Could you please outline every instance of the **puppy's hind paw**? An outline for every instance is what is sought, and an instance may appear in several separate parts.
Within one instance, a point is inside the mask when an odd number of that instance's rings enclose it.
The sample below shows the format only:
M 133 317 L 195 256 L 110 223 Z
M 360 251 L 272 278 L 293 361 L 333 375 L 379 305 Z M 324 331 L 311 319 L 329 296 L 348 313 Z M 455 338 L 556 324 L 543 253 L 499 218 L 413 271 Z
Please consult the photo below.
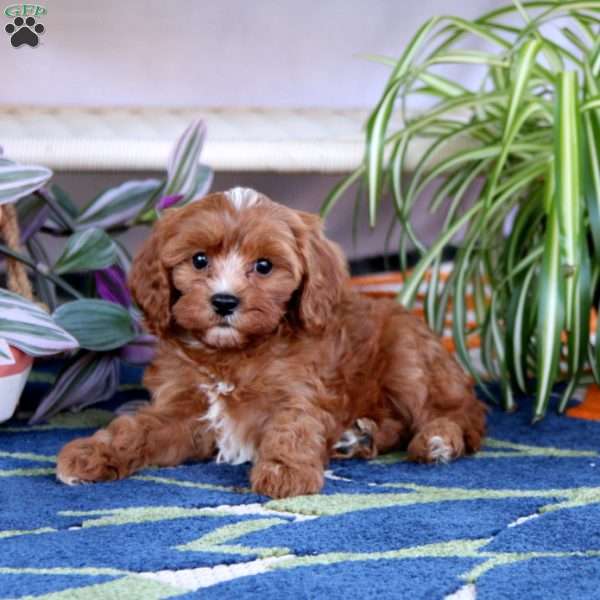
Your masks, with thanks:
M 444 418 L 440 418 L 429 423 L 417 433 L 408 446 L 408 454 L 410 459 L 417 462 L 432 463 L 446 463 L 465 454 L 465 447 L 462 430 L 458 425 Z
M 351 428 L 345 431 L 333 448 L 332 453 L 332 458 L 342 459 L 357 458 L 371 459 L 377 457 L 377 448 L 375 442 L 375 433 L 378 426 L 371 419 L 361 418 L 356 421 Z
M 447 463 L 452 459 L 453 451 L 450 445 L 440 436 L 433 436 L 428 440 L 429 452 L 429 456 L 433 462 Z

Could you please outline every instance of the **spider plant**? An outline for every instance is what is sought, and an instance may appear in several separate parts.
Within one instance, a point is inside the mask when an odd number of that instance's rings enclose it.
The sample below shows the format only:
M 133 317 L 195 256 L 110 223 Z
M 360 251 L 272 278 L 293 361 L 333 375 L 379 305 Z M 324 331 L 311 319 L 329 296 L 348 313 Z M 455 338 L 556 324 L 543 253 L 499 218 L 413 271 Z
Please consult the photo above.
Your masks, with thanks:
M 557 408 L 562 413 L 577 386 L 593 377 L 598 382 L 600 367 L 600 336 L 590 329 L 590 314 L 597 303 L 600 263 L 600 3 L 596 1 L 515 1 L 471 21 L 455 17 L 435 17 L 422 24 L 398 60 L 375 56 L 392 69 L 378 103 L 366 123 L 366 147 L 363 163 L 332 190 L 322 207 L 325 216 L 352 185 L 359 180 L 366 191 L 370 224 L 375 224 L 382 201 L 392 201 L 395 208 L 394 225 L 400 226 L 400 263 L 406 265 L 408 250 L 417 251 L 419 260 L 406 279 L 398 300 L 409 308 L 420 290 L 425 290 L 423 302 L 427 321 L 438 333 L 442 331 L 447 310 L 452 312 L 452 334 L 459 359 L 478 381 L 492 376 L 502 383 L 502 403 L 507 410 L 515 408 L 515 392 L 535 394 L 533 421 L 545 415 L 555 383 L 564 382 Z M 425 201 L 431 212 L 444 214 L 444 227 L 433 244 L 425 244 L 412 226 L 413 216 Z M 459 248 L 448 279 L 440 278 L 442 249 L 451 243 Z M 448 64 L 471 70 L 477 84 L 468 87 L 464 78 L 444 77 Z M 468 349 L 471 335 L 480 338 L 482 370 L 477 368 Z M 410 111 L 416 97 L 427 97 L 430 107 L 417 113 Z M 473 312 L 474 326 L 468 324 L 467 313 Z M 472 311 L 468 309 L 467 297 L 474 297 Z M 415 161 L 415 148 L 422 149 Z

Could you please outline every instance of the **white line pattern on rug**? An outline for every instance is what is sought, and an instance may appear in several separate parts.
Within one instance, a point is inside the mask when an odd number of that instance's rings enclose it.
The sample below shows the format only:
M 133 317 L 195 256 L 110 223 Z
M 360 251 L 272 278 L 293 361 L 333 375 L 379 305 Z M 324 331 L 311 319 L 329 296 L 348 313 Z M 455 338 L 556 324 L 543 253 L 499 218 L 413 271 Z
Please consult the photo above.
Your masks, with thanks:
M 261 574 L 269 571 L 274 564 L 294 557 L 290 555 L 263 558 L 248 562 L 228 565 L 218 565 L 214 567 L 201 567 L 193 569 L 171 570 L 166 570 L 154 572 L 140 573 L 136 576 L 192 591 L 202 588 L 209 587 L 227 581 L 247 576 Z

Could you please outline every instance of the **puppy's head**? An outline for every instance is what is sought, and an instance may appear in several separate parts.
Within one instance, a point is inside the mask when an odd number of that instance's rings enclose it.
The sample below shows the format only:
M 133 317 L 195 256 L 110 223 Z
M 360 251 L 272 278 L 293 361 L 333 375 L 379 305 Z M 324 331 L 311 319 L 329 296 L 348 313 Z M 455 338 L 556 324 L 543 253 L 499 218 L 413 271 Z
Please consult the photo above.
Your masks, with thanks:
M 156 226 L 134 261 L 130 281 L 134 298 L 144 313 L 149 330 L 160 336 L 167 336 L 175 324 L 209 346 L 216 348 L 240 348 L 253 339 L 274 333 L 283 319 L 312 333 L 320 331 L 326 324 L 340 299 L 347 271 L 339 248 L 324 238 L 321 221 L 317 216 L 293 210 L 275 203 L 251 189 L 236 188 L 224 193 L 217 193 L 182 208 L 168 211 Z

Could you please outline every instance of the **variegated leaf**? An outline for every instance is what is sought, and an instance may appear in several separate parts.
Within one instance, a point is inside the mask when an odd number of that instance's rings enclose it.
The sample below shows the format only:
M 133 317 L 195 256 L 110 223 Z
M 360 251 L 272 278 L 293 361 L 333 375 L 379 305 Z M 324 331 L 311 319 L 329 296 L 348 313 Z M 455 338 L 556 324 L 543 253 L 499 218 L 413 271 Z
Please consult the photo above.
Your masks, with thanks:
M 206 165 L 198 164 L 196 168 L 195 179 L 189 193 L 183 194 L 183 198 L 174 205 L 178 206 L 182 206 L 202 198 L 207 194 L 211 187 L 214 174 L 212 169 Z
M 89 350 L 104 351 L 116 349 L 130 342 L 136 335 L 133 318 L 126 309 L 114 303 L 97 299 L 83 299 L 65 303 L 54 312 L 55 321 L 75 337 L 81 347 Z
M 69 408 L 80 408 L 109 399 L 117 389 L 119 377 L 119 362 L 116 356 L 106 353 L 87 352 L 78 354 L 63 370 L 59 375 L 52 389 L 41 402 L 33 416 L 30 420 L 30 424 L 35 424 L 47 419 L 62 410 Z
M 200 168 L 199 161 L 206 133 L 206 126 L 202 120 L 196 120 L 188 126 L 176 143 L 169 157 L 167 169 L 167 180 L 164 192 L 165 197 L 176 194 L 183 194 L 186 199 L 195 194 L 198 187 L 199 170 Z
M 45 276 L 44 270 L 44 266 L 50 264 L 46 251 L 38 236 L 33 236 L 27 241 L 26 245 L 28 252 L 40 269 L 35 271 L 33 275 L 35 283 L 35 295 L 52 311 L 56 308 L 57 304 L 56 283 Z
M 145 180 L 135 180 L 126 182 L 116 187 L 107 190 L 94 199 L 82 212 L 76 221 L 76 229 L 85 229 L 89 227 L 98 227 L 104 229 L 130 223 L 144 208 L 161 187 L 163 183 L 157 179 L 149 179 Z
M 96 227 L 92 227 L 75 233 L 70 237 L 62 254 L 54 265 L 54 271 L 59 274 L 107 268 L 117 261 L 117 250 L 112 240 L 103 230 Z
M 16 294 L 0 289 L 0 338 L 4 339 L 27 354 L 33 356 L 41 356 L 50 355 L 78 348 L 77 340 L 54 321 L 52 316 L 48 314 L 35 304 Z
M 17 201 L 40 188 L 52 177 L 52 170 L 42 166 L 28 165 L 21 165 L 5 159 L 0 162 L 0 205 Z

